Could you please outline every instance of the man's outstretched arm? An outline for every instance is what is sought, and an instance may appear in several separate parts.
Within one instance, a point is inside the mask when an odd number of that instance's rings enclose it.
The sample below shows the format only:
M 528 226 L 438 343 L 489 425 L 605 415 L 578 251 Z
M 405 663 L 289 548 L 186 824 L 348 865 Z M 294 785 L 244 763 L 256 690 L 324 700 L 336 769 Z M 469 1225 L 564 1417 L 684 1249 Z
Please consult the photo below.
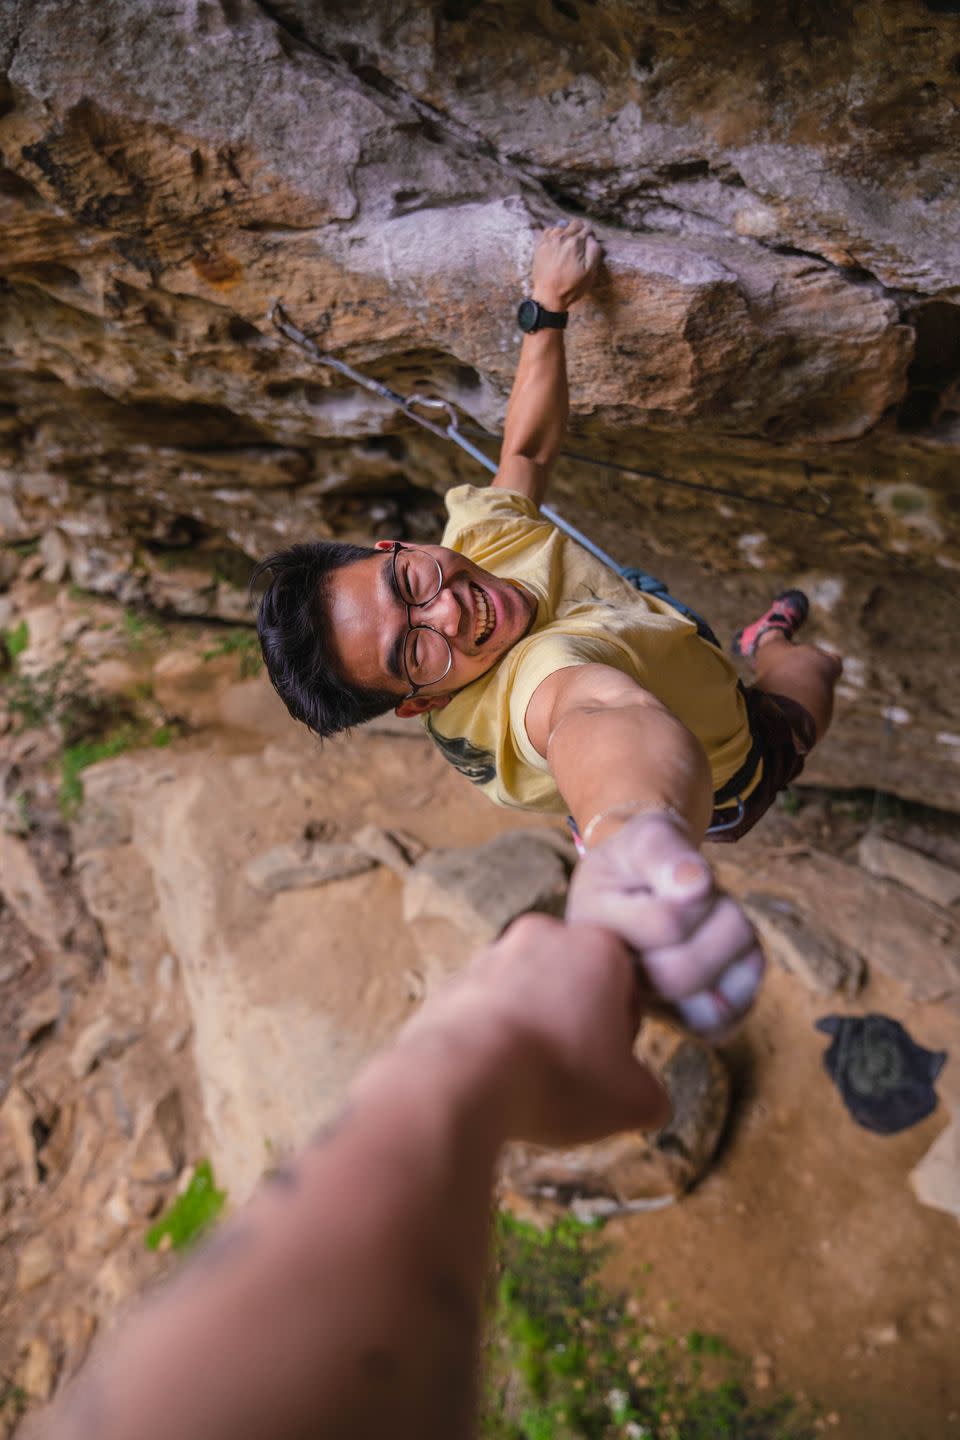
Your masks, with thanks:
M 598 664 L 569 667 L 554 673 L 538 687 L 526 711 L 526 731 L 533 746 L 546 758 L 557 786 L 590 845 L 615 833 L 629 817 L 631 809 L 670 811 L 681 817 L 697 847 L 702 842 L 713 809 L 711 771 L 702 745 L 680 720 L 654 696 L 616 668 Z
M 539 504 L 545 496 L 549 477 L 561 446 L 568 419 L 569 405 L 563 330 L 545 329 L 524 336 L 517 373 L 508 406 L 498 472 L 492 483 L 525 494 Z M 565 311 L 591 289 L 603 253 L 589 226 L 580 219 L 546 230 L 538 245 L 533 264 L 531 297 L 551 311 Z
M 545 758 L 588 846 L 598 846 L 610 891 L 598 886 L 599 866 L 586 890 L 574 878 L 569 913 L 575 919 L 612 925 L 642 956 L 649 1003 L 678 1013 L 687 1025 L 707 1035 L 720 1036 L 752 1005 L 763 973 L 763 959 L 748 921 L 736 903 L 716 887 L 711 869 L 699 852 L 713 809 L 711 771 L 701 742 L 655 697 L 612 666 L 585 665 L 558 671 L 539 686 L 526 711 L 528 738 Z M 632 885 L 631 873 L 646 875 L 645 895 L 635 891 L 629 905 L 610 899 Z M 624 844 L 623 830 L 645 815 L 642 847 Z

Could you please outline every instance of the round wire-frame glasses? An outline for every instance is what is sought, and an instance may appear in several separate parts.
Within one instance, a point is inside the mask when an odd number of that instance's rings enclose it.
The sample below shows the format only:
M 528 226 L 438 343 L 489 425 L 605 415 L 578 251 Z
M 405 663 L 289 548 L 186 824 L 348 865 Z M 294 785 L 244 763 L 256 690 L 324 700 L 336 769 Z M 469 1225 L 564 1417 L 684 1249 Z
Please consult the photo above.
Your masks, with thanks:
M 453 664 L 453 651 L 446 636 L 434 627 L 424 624 L 414 624 L 411 612 L 413 608 L 421 608 L 433 602 L 439 594 L 443 584 L 443 574 L 439 561 L 425 552 L 397 542 L 393 548 L 392 560 L 395 588 L 407 610 L 408 627 L 403 642 L 401 654 L 403 666 L 410 689 L 403 699 L 413 698 L 418 691 L 445 678 Z M 447 662 L 436 675 L 430 674 L 430 678 L 415 681 L 411 673 L 410 664 L 418 631 L 425 631 L 438 637 L 447 651 Z M 420 599 L 414 598 L 408 582 L 398 568 L 398 559 L 404 550 L 419 557 L 418 563 L 429 562 L 436 570 L 436 586 Z

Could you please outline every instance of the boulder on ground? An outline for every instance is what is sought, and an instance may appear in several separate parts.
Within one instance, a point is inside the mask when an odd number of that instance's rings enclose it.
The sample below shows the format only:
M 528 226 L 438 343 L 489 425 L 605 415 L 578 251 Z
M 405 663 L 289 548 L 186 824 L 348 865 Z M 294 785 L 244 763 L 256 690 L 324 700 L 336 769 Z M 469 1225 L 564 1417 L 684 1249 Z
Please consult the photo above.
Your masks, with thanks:
M 893 879 L 934 903 L 946 908 L 960 900 L 960 872 L 931 858 L 917 850 L 869 830 L 860 840 L 858 854 L 860 865 L 872 875 Z
M 941 1133 L 922 1159 L 910 1173 L 910 1183 L 919 1201 L 923 1204 L 945 1211 L 960 1220 L 960 1121 L 955 1117 L 949 1127 Z
M 404 877 L 413 864 L 423 856 L 426 847 L 413 836 L 397 830 L 389 830 L 377 825 L 367 824 L 353 834 L 351 843 L 360 852 Z
M 863 979 L 864 965 L 860 955 L 821 929 L 814 929 L 800 909 L 792 902 L 775 896 L 751 893 L 744 898 L 744 907 L 768 954 L 812 991 L 823 994 L 830 994 L 842 988 L 849 997 L 856 993 Z
M 45 1236 L 39 1235 L 31 1238 L 22 1247 L 19 1257 L 16 1283 L 18 1292 L 23 1295 L 43 1284 L 58 1268 L 61 1262 L 53 1247 Z
M 443 919 L 452 923 L 471 947 L 492 942 L 518 915 L 535 910 L 559 916 L 563 913 L 569 871 L 548 832 L 524 830 L 506 833 L 482 845 L 455 850 L 437 849 L 424 856 L 407 874 L 403 900 L 404 918 L 411 926 L 424 919 Z
M 275 847 L 248 863 L 245 873 L 252 887 L 270 894 L 296 889 L 304 889 L 351 877 L 373 868 L 377 861 L 348 843 L 299 841 Z
M 635 1053 L 658 1073 L 673 1101 L 673 1116 L 666 1126 L 656 1133 L 626 1132 L 595 1143 L 561 1151 L 519 1143 L 508 1148 L 502 1171 L 506 1184 L 519 1193 L 564 1202 L 584 1217 L 652 1208 L 652 1203 L 681 1196 L 703 1176 L 713 1158 L 727 1118 L 730 1094 L 729 1077 L 721 1056 L 707 1043 L 655 1020 L 644 1022 Z
M 62 998 L 59 986 L 51 984 L 31 995 L 17 1021 L 17 1029 L 22 1042 L 26 1046 L 39 1039 L 56 1024 L 60 1017 L 62 1008 Z
M 25 1090 L 18 1083 L 12 1083 L 0 1108 L 0 1118 L 10 1134 L 21 1168 L 24 1183 L 28 1191 L 36 1190 L 40 1182 L 40 1177 L 34 1133 L 34 1125 L 38 1117 L 35 1105 Z
M 77 1037 L 72 1047 L 69 1059 L 70 1070 L 76 1079 L 82 1079 L 107 1055 L 117 1056 L 130 1043 L 131 1035 L 118 1030 L 112 1017 L 107 1014 L 99 1017 L 84 1028 Z
M 55 951 L 60 947 L 61 925 L 56 902 L 49 892 L 27 843 L 13 833 L 0 829 L 0 894 L 27 930 L 45 947 Z
M 52 1394 L 56 1378 L 57 1369 L 51 1347 L 45 1338 L 38 1335 L 30 1341 L 24 1361 L 18 1373 L 19 1384 L 31 1399 L 42 1401 L 48 1400 Z
M 179 1090 L 173 1089 L 163 1096 L 154 1104 L 146 1107 L 138 1118 L 129 1173 L 131 1179 L 156 1184 L 165 1183 L 176 1178 L 183 1168 L 185 1161 L 185 1126 L 182 1102 Z

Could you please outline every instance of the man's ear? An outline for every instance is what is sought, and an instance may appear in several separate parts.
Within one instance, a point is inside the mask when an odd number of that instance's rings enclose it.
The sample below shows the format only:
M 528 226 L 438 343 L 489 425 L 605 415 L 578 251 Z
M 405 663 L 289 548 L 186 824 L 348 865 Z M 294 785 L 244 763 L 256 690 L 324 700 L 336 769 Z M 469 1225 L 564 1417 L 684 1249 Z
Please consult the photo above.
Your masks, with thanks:
M 428 697 L 416 696 L 402 701 L 395 709 L 395 714 L 402 719 L 423 714 L 433 710 L 438 710 L 447 706 L 452 698 L 450 695 L 441 695 Z
M 381 551 L 392 551 L 399 542 L 385 539 L 382 539 L 375 542 L 374 549 Z

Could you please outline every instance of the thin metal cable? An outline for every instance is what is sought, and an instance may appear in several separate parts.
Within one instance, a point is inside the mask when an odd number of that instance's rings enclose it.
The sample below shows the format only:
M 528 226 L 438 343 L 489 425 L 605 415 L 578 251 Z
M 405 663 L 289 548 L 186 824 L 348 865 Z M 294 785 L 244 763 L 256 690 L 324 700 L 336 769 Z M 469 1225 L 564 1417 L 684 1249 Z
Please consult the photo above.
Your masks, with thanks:
M 417 393 L 406 398 L 382 382 L 360 372 L 332 354 L 324 351 L 289 319 L 279 299 L 270 308 L 269 319 L 280 334 L 306 352 L 315 363 L 335 370 L 346 378 L 400 409 L 408 418 L 440 438 L 451 440 L 493 474 L 498 465 L 467 439 L 468 434 L 500 444 L 503 437 L 472 424 L 461 429 L 455 405 L 449 401 Z M 576 451 L 560 450 L 560 457 L 670 487 L 710 494 L 754 507 L 758 506 L 799 515 L 845 535 L 855 543 L 866 546 L 902 574 L 922 579 L 954 600 L 960 598 L 949 584 L 930 574 L 901 555 L 892 554 L 865 532 L 858 531 L 833 515 L 832 497 L 809 482 L 809 467 L 803 462 L 808 474 L 806 491 L 821 502 L 817 508 L 702 482 L 688 480 L 603 459 Z M 442 410 L 448 419 L 445 427 L 417 412 L 415 407 Z M 554 523 L 571 533 L 571 527 L 554 510 L 542 505 L 540 510 Z M 590 542 L 588 546 L 616 571 L 624 568 Z M 574 532 L 581 543 L 585 541 L 580 532 Z
M 805 490 L 821 499 L 822 505 L 818 508 L 799 505 L 789 501 L 780 501 L 764 496 L 746 496 L 741 492 L 725 487 L 668 476 L 656 471 L 633 467 L 574 451 L 562 449 L 558 452 L 560 457 L 644 479 L 648 479 L 667 486 L 712 494 L 746 503 L 795 513 L 817 519 L 824 519 L 832 512 L 831 496 L 807 483 Z M 466 426 L 462 432 L 498 442 L 502 442 L 502 437 L 475 426 Z

